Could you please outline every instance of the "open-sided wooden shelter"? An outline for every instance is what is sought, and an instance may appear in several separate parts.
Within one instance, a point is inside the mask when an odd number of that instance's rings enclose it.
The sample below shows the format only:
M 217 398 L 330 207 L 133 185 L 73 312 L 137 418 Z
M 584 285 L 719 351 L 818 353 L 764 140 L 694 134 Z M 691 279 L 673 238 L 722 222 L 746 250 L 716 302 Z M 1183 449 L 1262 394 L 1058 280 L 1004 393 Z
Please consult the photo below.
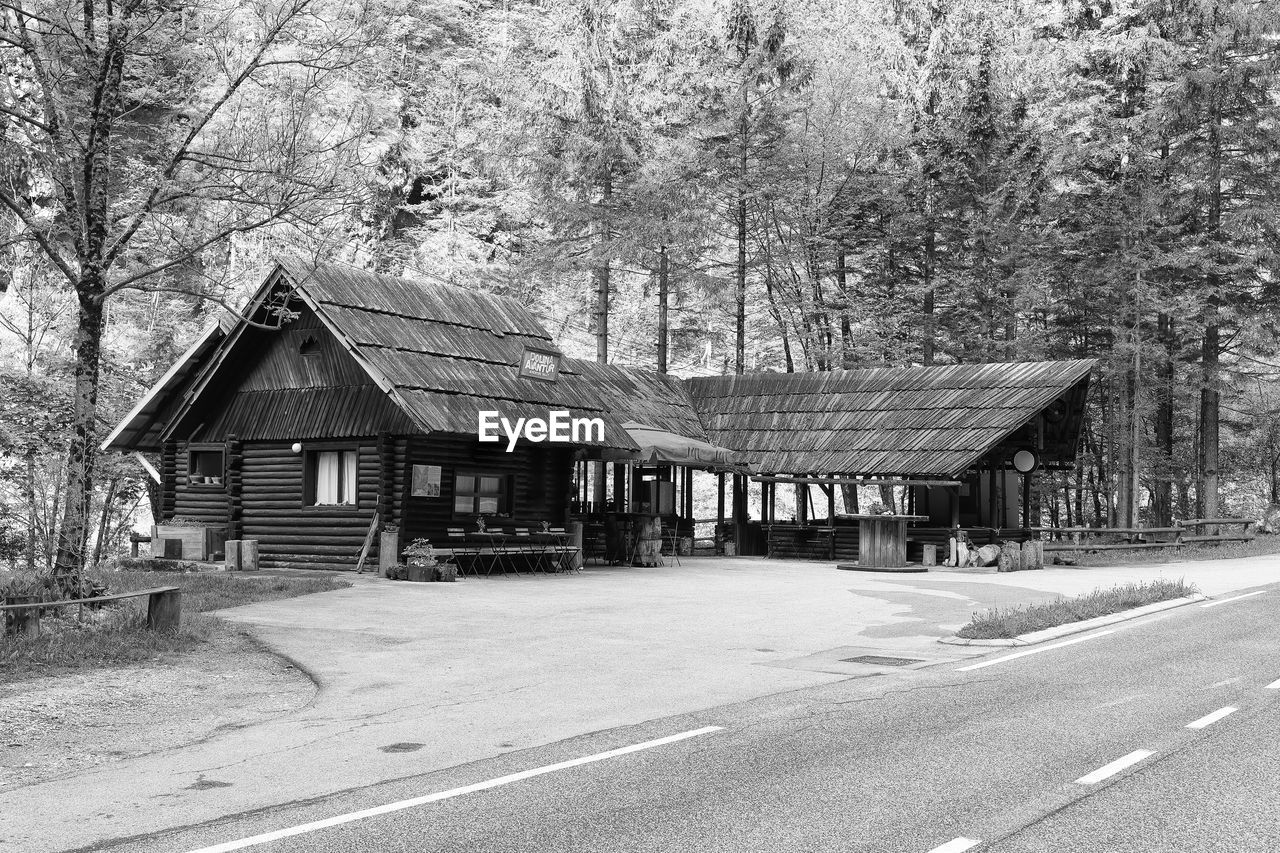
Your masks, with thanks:
M 1031 471 L 1074 466 L 1093 360 L 860 369 L 819 373 L 761 374 L 690 379 L 685 383 L 711 441 L 739 450 L 764 488 L 766 517 L 774 503 L 775 485 L 816 483 L 826 489 L 834 507 L 834 487 L 843 482 L 890 483 L 906 489 L 906 512 L 920 518 L 912 540 L 944 542 L 952 529 L 967 528 L 976 542 L 1017 534 L 1031 511 Z M 835 558 L 851 558 L 857 547 L 857 525 L 841 525 L 832 513 Z M 813 538 L 771 542 L 772 553 L 807 552 L 825 544 Z

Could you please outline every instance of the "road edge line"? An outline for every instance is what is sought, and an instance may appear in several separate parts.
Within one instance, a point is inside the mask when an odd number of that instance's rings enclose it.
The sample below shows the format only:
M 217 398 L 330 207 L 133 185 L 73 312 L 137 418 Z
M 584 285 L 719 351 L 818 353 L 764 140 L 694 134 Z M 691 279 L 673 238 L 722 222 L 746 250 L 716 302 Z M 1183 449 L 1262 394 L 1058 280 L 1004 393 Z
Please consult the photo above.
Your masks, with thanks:
M 498 787 L 531 778 L 673 743 L 724 729 L 720 726 L 707 726 L 701 728 L 578 758 L 530 769 L 461 787 L 386 804 L 244 838 L 195 849 L 188 853 L 227 853 L 323 829 Z

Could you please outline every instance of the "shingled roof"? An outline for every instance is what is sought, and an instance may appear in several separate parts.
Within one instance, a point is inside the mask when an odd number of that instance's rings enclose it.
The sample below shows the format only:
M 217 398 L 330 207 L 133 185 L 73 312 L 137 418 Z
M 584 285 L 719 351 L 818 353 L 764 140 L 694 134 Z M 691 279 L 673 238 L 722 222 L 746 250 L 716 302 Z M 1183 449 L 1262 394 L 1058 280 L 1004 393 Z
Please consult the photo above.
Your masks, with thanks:
M 268 321 L 264 302 L 284 289 L 311 309 L 384 393 L 423 432 L 476 434 L 478 410 L 496 410 L 509 419 L 547 416 L 550 409 L 565 409 L 574 417 L 600 418 L 605 426 L 604 441 L 592 443 L 606 449 L 637 450 L 622 424 L 628 418 L 617 416 L 594 385 L 573 368 L 562 370 L 555 382 L 519 377 L 519 365 L 526 346 L 552 353 L 560 352 L 536 317 L 514 299 L 443 283 L 417 283 L 337 265 L 315 266 L 285 259 L 260 287 L 246 312 L 260 322 Z M 103 442 L 103 448 L 157 450 L 162 430 L 199 396 L 202 382 L 234 348 L 247 323 L 209 329 Z
M 623 421 L 639 423 L 700 441 L 708 441 L 707 434 L 696 412 L 689 394 L 681 380 L 676 377 L 636 368 L 602 364 L 582 360 L 566 359 L 563 369 L 581 376 L 608 402 L 612 411 Z
M 442 283 L 418 283 L 332 264 L 313 268 L 287 262 L 282 265 L 297 290 L 370 372 L 391 386 L 393 398 L 425 432 L 476 433 L 478 409 L 498 410 L 506 418 L 547 417 L 548 409 L 567 409 L 576 417 L 600 417 L 605 423 L 605 447 L 635 449 L 621 422 L 596 388 L 575 370 L 562 371 L 555 383 L 519 377 L 519 365 L 525 346 L 559 354 L 547 331 L 525 307 L 514 299 Z
M 1061 397 L 1075 394 L 1081 404 L 1094 360 L 1021 363 L 975 364 L 905 368 L 879 368 L 800 374 L 763 374 L 694 378 L 684 382 L 712 442 L 741 452 L 755 472 L 778 474 L 873 474 L 957 476 Z M 1074 453 L 1074 434 L 1066 442 Z

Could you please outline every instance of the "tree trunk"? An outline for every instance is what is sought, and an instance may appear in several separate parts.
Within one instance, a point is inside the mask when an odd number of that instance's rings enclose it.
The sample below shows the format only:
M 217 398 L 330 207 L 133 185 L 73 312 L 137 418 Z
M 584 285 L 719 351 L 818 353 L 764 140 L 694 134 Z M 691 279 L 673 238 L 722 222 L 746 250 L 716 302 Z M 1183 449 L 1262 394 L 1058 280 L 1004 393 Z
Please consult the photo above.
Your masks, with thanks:
M 847 256 L 842 242 L 838 242 L 836 253 L 836 277 L 841 303 L 840 315 L 841 333 L 841 368 L 849 369 L 855 366 L 853 352 L 853 340 L 850 316 L 851 303 L 847 285 Z
M 77 287 L 79 299 L 78 323 L 73 345 L 75 355 L 72 429 L 66 459 L 65 505 L 59 531 L 55 573 L 64 589 L 71 592 L 78 588 L 84 566 L 89 510 L 97 448 L 96 412 L 100 364 L 100 346 L 104 325 L 104 314 L 100 297 L 105 287 L 105 276 L 101 268 L 89 267 L 83 271 Z
M 93 555 L 90 565 L 96 566 L 101 563 L 104 546 L 108 533 L 111 509 L 119 484 L 119 477 L 111 477 L 106 492 L 103 498 L 96 539 Z
M 1198 515 L 1202 518 L 1218 518 L 1219 468 L 1219 399 L 1218 380 L 1220 345 L 1220 329 L 1215 321 L 1206 327 L 1202 349 L 1202 385 L 1200 397 L 1200 477 L 1197 491 Z M 1217 305 L 1213 303 L 1212 307 L 1216 319 Z
M 1157 401 L 1155 426 L 1158 461 L 1153 468 L 1154 489 L 1152 498 L 1156 526 L 1170 526 L 1173 518 L 1173 491 L 1174 411 L 1174 364 L 1176 349 L 1174 327 L 1170 314 L 1161 312 L 1158 316 L 1158 332 L 1162 348 L 1161 358 L 1158 370 Z
M 608 363 L 608 347 L 610 296 L 610 262 L 606 254 L 606 245 L 610 237 L 611 227 L 607 217 L 607 212 L 612 198 L 612 182 L 610 172 L 606 169 L 602 180 L 601 189 L 602 198 L 601 207 L 604 214 L 595 224 L 597 256 L 592 267 L 592 275 L 596 298 L 596 354 L 597 362 L 603 364 Z
M 668 369 L 668 310 L 669 272 L 667 246 L 660 246 L 658 276 L 659 294 L 658 321 L 657 364 L 658 372 L 665 374 Z
M 26 569 L 30 573 L 35 573 L 37 533 L 36 529 L 38 510 L 36 499 L 36 455 L 34 447 L 28 447 L 25 453 L 25 467 L 23 487 L 23 499 L 27 509 Z

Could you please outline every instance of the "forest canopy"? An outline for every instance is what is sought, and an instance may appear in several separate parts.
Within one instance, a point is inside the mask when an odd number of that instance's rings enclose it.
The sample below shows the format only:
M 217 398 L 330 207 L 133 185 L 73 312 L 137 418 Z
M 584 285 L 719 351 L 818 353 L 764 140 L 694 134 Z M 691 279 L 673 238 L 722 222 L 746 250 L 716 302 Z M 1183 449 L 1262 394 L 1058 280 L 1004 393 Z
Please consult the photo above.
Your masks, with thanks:
M 1280 218 L 1280 5 L 1268 0 L 563 0 L 265 0 L 175 4 L 146 0 L 2 0 L 0 21 L 0 560 L 74 572 L 119 546 L 147 497 L 147 479 L 133 460 L 97 457 L 96 444 L 207 323 L 245 299 L 280 252 L 338 261 L 397 275 L 500 292 L 523 300 L 570 354 L 684 374 L 1069 358 L 1098 358 L 1078 467 L 1043 479 L 1045 523 L 1130 525 L 1253 511 L 1280 498 L 1280 358 L 1276 345 L 1277 241 Z

